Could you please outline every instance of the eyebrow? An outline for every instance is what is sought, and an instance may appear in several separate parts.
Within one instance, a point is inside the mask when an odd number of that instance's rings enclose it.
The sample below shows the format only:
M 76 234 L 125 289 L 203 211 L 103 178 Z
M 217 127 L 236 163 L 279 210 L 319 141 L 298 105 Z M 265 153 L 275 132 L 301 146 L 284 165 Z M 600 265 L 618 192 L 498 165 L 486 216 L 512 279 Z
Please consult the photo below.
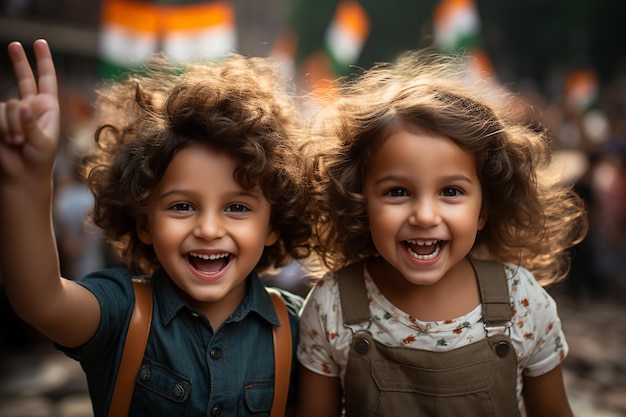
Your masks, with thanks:
M 461 181 L 466 182 L 473 185 L 473 181 L 468 177 L 464 175 L 459 174 L 455 175 L 450 175 L 442 178 L 447 182 Z M 406 179 L 406 176 L 393 175 L 389 175 L 375 181 L 374 184 L 376 185 L 387 182 L 392 181 L 401 181 Z
M 248 197 L 258 199 L 265 198 L 262 192 L 255 190 L 250 190 L 242 189 L 227 194 L 227 199 L 234 199 L 244 197 Z M 157 196 L 159 200 L 164 199 L 174 195 L 182 195 L 197 194 L 196 192 L 188 189 L 181 188 L 177 188 L 165 192 Z

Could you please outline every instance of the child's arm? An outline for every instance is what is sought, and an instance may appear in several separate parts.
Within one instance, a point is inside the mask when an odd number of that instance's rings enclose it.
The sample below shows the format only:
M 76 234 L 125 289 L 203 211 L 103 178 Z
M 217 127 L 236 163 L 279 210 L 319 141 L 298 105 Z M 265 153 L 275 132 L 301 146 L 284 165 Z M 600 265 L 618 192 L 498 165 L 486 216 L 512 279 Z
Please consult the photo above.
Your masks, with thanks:
M 563 381 L 562 369 L 560 365 L 551 371 L 543 375 L 536 377 L 524 377 L 524 382 L 523 395 L 526 412 L 527 417 L 574 417 L 569 405 Z
M 34 75 L 22 45 L 14 41 L 8 47 L 17 83 L 19 98 L 0 103 L 0 238 L 0 264 L 3 282 L 9 299 L 17 314 L 51 339 L 65 346 L 74 347 L 86 342 L 94 333 L 99 323 L 100 312 L 98 302 L 91 293 L 78 284 L 61 278 L 59 265 L 51 218 L 51 211 L 53 167 L 59 138 L 59 109 L 56 74 L 49 47 L 44 40 L 38 40 L 33 45 L 37 66 L 38 80 Z
M 300 365 L 299 374 L 299 388 L 296 417 L 313 417 L 326 416 L 328 417 L 341 416 L 342 412 L 342 391 L 339 377 L 329 377 L 317 374 Z

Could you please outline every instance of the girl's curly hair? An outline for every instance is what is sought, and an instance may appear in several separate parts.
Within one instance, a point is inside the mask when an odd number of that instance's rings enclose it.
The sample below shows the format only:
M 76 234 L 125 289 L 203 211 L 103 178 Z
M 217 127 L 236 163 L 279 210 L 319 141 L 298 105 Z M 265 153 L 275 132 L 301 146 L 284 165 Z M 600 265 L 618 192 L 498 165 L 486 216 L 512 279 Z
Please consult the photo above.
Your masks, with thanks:
M 315 158 L 309 169 L 316 188 L 315 197 L 318 215 L 316 251 L 326 266 L 332 269 L 378 254 L 370 236 L 368 215 L 362 189 L 372 157 L 381 141 L 397 131 L 416 127 L 429 130 L 450 138 L 461 148 L 473 153 L 483 192 L 483 209 L 487 216 L 486 226 L 478 234 L 471 254 L 476 257 L 520 264 L 533 272 L 540 283 L 545 285 L 563 279 L 569 271 L 570 257 L 566 250 L 582 240 L 587 230 L 587 220 L 583 201 L 568 187 L 546 176 L 553 149 L 546 135 L 520 118 L 525 106 L 518 97 L 470 74 L 467 70 L 465 58 L 412 52 L 404 55 L 394 63 L 380 64 L 342 85 L 340 98 L 320 112 L 319 122 L 313 125 L 315 141 L 308 148 Z
M 266 248 L 257 266 L 259 271 L 286 264 L 291 258 L 300 259 L 310 255 L 309 243 L 312 227 L 309 192 L 299 149 L 302 131 L 294 97 L 287 92 L 277 67 L 268 60 L 260 58 L 247 58 L 234 54 L 218 62 L 190 64 L 183 68 L 172 66 L 161 56 L 155 57 L 142 71 L 119 82 L 112 82 L 97 91 L 96 106 L 102 121 L 96 132 L 96 147 L 85 157 L 83 174 L 95 198 L 93 221 L 100 226 L 122 262 L 134 273 L 150 274 L 160 265 L 151 245 L 142 244 L 137 233 L 137 225 L 145 222 L 149 202 L 157 185 L 177 151 L 194 143 L 205 143 L 237 160 L 239 164 L 234 174 L 236 180 L 245 188 L 259 187 L 271 205 L 271 225 L 280 235 L 278 243 Z

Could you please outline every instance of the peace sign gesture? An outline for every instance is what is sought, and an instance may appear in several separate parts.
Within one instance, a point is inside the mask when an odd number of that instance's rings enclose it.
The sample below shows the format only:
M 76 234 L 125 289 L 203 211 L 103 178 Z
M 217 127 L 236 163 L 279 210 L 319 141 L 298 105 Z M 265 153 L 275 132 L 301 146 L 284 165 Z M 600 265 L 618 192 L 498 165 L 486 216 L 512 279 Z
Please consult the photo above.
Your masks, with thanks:
M 0 183 L 3 187 L 13 185 L 22 186 L 50 180 L 59 140 L 59 108 L 56 73 L 50 50 L 46 41 L 40 38 L 33 44 L 37 69 L 37 79 L 35 76 L 22 46 L 19 42 L 12 42 L 8 47 L 8 52 L 11 59 L 17 83 L 19 98 L 0 103 Z

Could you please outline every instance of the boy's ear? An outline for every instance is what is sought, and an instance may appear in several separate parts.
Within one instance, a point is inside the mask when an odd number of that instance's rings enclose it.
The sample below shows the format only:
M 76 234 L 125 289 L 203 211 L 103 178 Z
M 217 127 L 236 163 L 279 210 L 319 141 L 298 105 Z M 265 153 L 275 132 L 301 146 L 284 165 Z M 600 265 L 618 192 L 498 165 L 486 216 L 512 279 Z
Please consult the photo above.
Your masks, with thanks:
M 276 230 L 272 229 L 268 234 L 265 241 L 265 246 L 267 247 L 271 246 L 277 242 L 280 236 L 279 232 Z
M 152 241 L 151 234 L 148 227 L 147 222 L 143 221 L 139 221 L 138 223 L 137 221 L 136 229 L 139 240 L 143 243 L 147 245 L 151 245 Z
M 478 221 L 478 231 L 481 231 L 484 227 L 486 223 L 488 215 L 487 217 L 487 214 L 486 209 L 483 207 L 481 210 Z

